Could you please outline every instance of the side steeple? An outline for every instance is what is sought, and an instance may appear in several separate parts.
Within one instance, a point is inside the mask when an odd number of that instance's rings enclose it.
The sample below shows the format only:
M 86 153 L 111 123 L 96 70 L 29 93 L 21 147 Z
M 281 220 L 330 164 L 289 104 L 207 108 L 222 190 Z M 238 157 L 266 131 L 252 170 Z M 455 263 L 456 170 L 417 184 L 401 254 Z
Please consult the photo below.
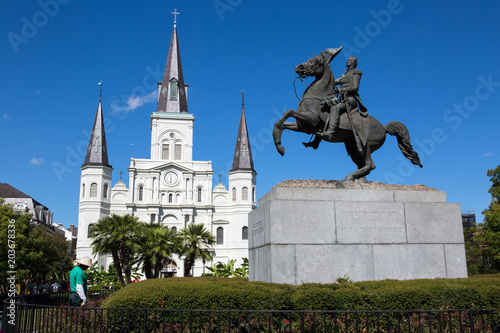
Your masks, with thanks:
M 77 242 L 77 258 L 88 256 L 94 261 L 98 260 L 99 256 L 93 253 L 92 239 L 89 231 L 92 225 L 102 218 L 110 215 L 110 206 L 112 174 L 113 168 L 109 165 L 102 108 L 102 88 L 100 90 L 100 95 L 98 107 L 84 163 L 81 168 L 81 177 L 79 203 L 78 228 L 82 231 L 79 235 Z M 102 82 L 98 84 L 102 87 Z
M 176 10 L 171 13 L 175 15 L 174 26 L 165 69 L 162 83 L 159 89 L 159 94 L 157 108 L 157 112 L 188 113 L 187 100 L 187 86 L 184 82 L 177 34 L 176 23 L 176 15 L 179 14 Z
M 249 137 L 247 127 L 245 114 L 244 107 L 244 95 L 241 91 L 242 97 L 242 108 L 240 121 L 238 134 L 236 144 L 232 167 L 231 171 L 240 170 L 250 170 L 255 171 L 254 168 L 252 155 L 251 150 Z
M 102 97 L 102 91 L 101 89 L 98 107 L 95 119 L 94 124 L 90 138 L 88 147 L 87 152 L 83 166 L 90 165 L 102 165 L 109 166 L 106 141 L 101 99 Z

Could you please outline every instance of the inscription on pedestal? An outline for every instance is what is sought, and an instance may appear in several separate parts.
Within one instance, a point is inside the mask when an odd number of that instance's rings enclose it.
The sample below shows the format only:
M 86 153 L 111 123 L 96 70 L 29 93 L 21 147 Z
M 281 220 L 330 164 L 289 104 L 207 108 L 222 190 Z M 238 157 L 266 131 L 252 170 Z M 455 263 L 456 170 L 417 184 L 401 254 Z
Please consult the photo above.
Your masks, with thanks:
M 261 221 L 257 222 L 253 225 L 253 235 L 255 236 L 263 233 L 264 231 L 264 223 Z
M 364 203 L 367 209 L 363 210 L 359 206 L 347 205 L 339 205 L 337 212 L 337 234 L 339 243 L 363 244 L 370 243 L 387 243 L 400 242 L 406 239 L 406 234 L 402 206 L 399 204 L 381 203 L 377 204 L 373 203 Z
M 265 231 L 264 229 L 265 225 L 264 221 L 260 220 L 256 221 L 258 222 L 250 223 L 249 227 L 251 228 L 251 236 L 249 240 L 249 245 L 252 247 L 256 247 L 264 245 L 265 241 Z

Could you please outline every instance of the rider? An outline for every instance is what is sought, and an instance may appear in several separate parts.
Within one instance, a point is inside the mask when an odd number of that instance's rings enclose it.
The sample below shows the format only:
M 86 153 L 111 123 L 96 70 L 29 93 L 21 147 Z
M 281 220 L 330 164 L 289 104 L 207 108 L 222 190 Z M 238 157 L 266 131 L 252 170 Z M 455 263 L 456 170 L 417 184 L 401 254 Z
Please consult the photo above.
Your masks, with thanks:
M 356 69 L 357 65 L 357 58 L 353 56 L 350 56 L 346 63 L 347 70 L 339 78 L 335 80 L 335 85 L 340 85 L 340 89 L 335 87 L 335 92 L 340 93 L 340 99 L 335 96 L 331 99 L 325 101 L 330 108 L 329 125 L 327 131 L 315 133 L 316 135 L 322 139 L 333 139 L 339 126 L 340 115 L 347 111 L 346 102 L 350 103 L 350 109 L 353 110 L 359 105 L 360 114 L 365 117 L 368 115 L 368 111 L 362 103 L 360 98 L 357 92 L 359 88 L 359 85 L 362 74 L 360 70 Z

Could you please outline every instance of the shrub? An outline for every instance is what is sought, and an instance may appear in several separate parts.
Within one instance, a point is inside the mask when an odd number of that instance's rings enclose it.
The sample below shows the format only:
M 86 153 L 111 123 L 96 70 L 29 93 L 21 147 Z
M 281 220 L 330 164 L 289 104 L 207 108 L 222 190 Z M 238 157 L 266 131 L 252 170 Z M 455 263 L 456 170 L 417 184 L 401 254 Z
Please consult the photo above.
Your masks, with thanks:
M 305 284 L 298 286 L 257 282 L 250 282 L 246 279 L 236 278 L 232 279 L 210 277 L 192 278 L 153 279 L 132 284 L 112 295 L 103 303 L 103 307 L 132 308 L 204 309 L 249 310 L 411 310 L 489 308 L 500 308 L 500 275 L 492 276 L 477 276 L 467 279 L 427 279 L 403 281 L 392 280 L 329 284 Z
M 250 282 L 246 279 L 231 279 L 211 277 L 196 278 L 153 279 L 131 284 L 108 298 L 103 305 L 104 307 L 135 308 L 158 308 L 181 309 L 225 309 L 244 310 L 287 309 L 291 307 L 290 297 L 292 286 L 257 282 Z

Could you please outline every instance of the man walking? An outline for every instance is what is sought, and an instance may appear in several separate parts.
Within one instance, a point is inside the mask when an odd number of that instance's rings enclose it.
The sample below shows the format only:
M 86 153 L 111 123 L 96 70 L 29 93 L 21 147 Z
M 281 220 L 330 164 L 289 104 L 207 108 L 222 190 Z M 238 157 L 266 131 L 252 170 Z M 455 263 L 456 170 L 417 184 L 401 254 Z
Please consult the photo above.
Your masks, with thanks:
M 84 307 L 87 301 L 86 295 L 87 291 L 87 278 L 85 274 L 85 270 L 89 267 L 92 267 L 91 259 L 88 256 L 86 257 L 75 260 L 76 265 L 70 273 L 70 294 L 69 299 L 70 305 L 76 307 L 80 306 Z

